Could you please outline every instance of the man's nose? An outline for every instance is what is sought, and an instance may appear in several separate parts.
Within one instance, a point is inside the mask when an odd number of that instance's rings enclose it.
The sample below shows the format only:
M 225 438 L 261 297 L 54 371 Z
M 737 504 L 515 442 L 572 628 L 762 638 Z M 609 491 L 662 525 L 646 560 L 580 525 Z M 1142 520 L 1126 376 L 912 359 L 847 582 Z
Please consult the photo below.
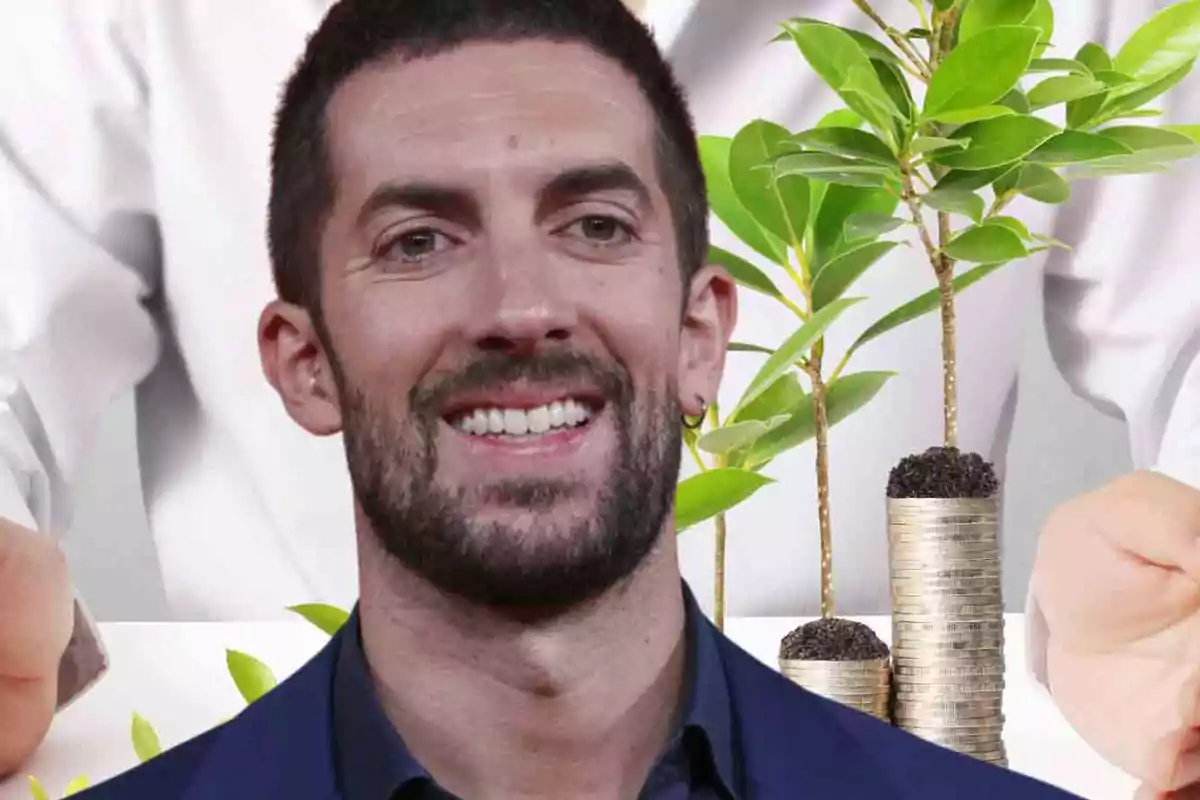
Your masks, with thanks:
M 486 282 L 481 312 L 474 322 L 476 343 L 481 349 L 505 351 L 515 354 L 531 354 L 548 343 L 570 340 L 576 328 L 578 315 L 575 303 L 564 289 L 561 279 L 543 255 L 526 254 L 521 257 L 496 266 Z

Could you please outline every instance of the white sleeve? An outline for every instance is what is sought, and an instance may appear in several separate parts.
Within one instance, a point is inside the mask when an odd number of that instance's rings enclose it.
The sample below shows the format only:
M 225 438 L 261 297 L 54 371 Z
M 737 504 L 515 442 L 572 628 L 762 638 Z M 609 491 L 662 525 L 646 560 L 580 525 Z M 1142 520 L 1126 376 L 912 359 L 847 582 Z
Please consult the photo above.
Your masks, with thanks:
M 137 66 L 139 37 L 132 9 L 122 0 L 0 0 L 0 143 L 0 516 L 51 533 L 61 533 L 69 523 L 72 488 L 81 455 L 99 420 L 117 396 L 133 388 L 155 365 L 160 347 L 155 325 L 143 304 L 157 281 L 158 251 L 146 141 L 148 125 L 148 85 Z M 77 615 L 77 638 L 64 663 L 65 702 L 94 680 L 101 649 L 81 606 Z
M 1133 466 L 1156 470 L 1200 488 L 1200 263 L 1197 259 L 1197 211 L 1200 207 L 1200 157 L 1171 164 L 1168 172 L 1072 183 L 1074 198 L 1061 212 L 1053 236 L 1075 247 L 1074 252 L 1056 251 L 1047 262 L 1045 280 L 1045 319 L 1052 353 L 1064 377 L 1076 393 L 1127 423 Z M 1193 77 L 1150 105 L 1165 113 L 1147 124 L 1188 124 L 1200 121 L 1200 86 Z M 1026 608 L 1028 668 L 1046 686 L 1046 625 L 1031 588 Z

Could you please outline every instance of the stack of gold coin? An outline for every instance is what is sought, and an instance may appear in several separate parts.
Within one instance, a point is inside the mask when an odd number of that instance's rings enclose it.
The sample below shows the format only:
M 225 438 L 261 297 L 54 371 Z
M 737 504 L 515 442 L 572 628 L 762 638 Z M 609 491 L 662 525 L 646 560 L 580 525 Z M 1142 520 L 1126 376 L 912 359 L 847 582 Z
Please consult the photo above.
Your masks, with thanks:
M 939 745 L 1006 767 L 1002 703 L 1005 685 L 1004 624 L 998 534 L 998 500 L 994 498 L 966 499 L 888 499 L 889 554 L 893 605 L 892 625 L 893 681 L 896 693 L 891 716 L 895 725 Z
M 891 684 L 889 659 L 885 657 L 868 660 L 836 661 L 798 660 L 779 659 L 781 673 L 799 685 L 817 694 L 889 722 L 889 705 Z

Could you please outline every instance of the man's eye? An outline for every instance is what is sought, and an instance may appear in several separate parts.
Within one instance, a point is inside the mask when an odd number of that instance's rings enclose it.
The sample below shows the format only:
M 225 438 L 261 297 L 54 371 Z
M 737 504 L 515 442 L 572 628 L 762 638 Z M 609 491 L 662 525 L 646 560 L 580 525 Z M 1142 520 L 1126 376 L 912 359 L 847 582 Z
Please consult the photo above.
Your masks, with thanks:
M 376 254 L 376 258 L 386 261 L 419 262 L 437 254 L 453 244 L 449 237 L 436 230 L 426 228 L 407 231 L 383 241 Z
M 578 220 L 568 227 L 569 231 L 591 243 L 603 246 L 613 246 L 625 244 L 632 239 L 632 231 L 629 225 L 612 217 L 600 215 L 589 215 Z

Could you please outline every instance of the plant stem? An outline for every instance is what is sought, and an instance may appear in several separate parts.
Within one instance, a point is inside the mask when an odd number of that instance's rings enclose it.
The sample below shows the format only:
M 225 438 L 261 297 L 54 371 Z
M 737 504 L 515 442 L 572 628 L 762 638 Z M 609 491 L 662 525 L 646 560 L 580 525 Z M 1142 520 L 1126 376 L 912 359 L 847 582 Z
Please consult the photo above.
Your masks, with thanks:
M 940 303 L 942 360 L 943 366 L 943 407 L 944 423 L 943 444 L 947 447 L 957 447 L 957 402 L 956 325 L 955 290 L 953 284 L 955 263 L 944 251 L 952 236 L 950 214 L 943 212 L 937 214 L 939 235 L 938 258 L 931 261 L 937 279 Z M 954 47 L 959 21 L 960 10 L 957 5 L 948 11 L 935 14 L 937 32 L 931 57 L 931 65 L 934 70 Z M 935 169 L 935 178 L 941 177 Z
M 821 376 L 820 356 L 816 356 L 809 370 L 812 386 L 812 399 L 814 414 L 814 429 L 816 449 L 816 463 L 820 549 L 821 614 L 824 619 L 832 618 L 835 612 L 834 605 L 831 521 L 829 493 L 828 428 L 826 386 Z
M 931 75 L 930 65 L 907 40 L 890 26 L 871 6 L 868 0 L 853 0 L 854 4 L 882 30 L 896 46 L 911 62 L 918 72 L 917 78 L 927 82 Z
M 955 292 L 953 284 L 954 262 L 944 254 L 944 249 L 951 237 L 949 214 L 940 211 L 938 215 L 939 224 L 940 256 L 935 266 L 939 292 L 941 315 L 941 339 L 943 370 L 943 397 L 944 429 L 943 444 L 947 447 L 957 447 L 956 321 Z
M 725 605 L 725 571 L 726 549 L 726 514 L 722 512 L 715 515 L 715 536 L 714 609 L 714 623 L 719 631 L 724 631 Z M 717 401 L 714 401 L 708 411 L 708 419 L 710 424 L 714 429 L 720 426 L 720 420 Z M 726 459 L 722 456 L 715 456 L 715 467 L 720 468 L 726 466 Z
M 957 408 L 955 294 L 953 284 L 954 262 L 944 254 L 944 248 L 952 235 L 949 214 L 938 212 L 938 228 L 939 240 L 936 244 L 923 215 L 919 196 L 915 188 L 911 166 L 906 163 L 901 163 L 903 198 L 918 229 L 919 235 L 938 283 L 941 318 L 941 339 L 943 371 L 944 446 L 957 447 Z

